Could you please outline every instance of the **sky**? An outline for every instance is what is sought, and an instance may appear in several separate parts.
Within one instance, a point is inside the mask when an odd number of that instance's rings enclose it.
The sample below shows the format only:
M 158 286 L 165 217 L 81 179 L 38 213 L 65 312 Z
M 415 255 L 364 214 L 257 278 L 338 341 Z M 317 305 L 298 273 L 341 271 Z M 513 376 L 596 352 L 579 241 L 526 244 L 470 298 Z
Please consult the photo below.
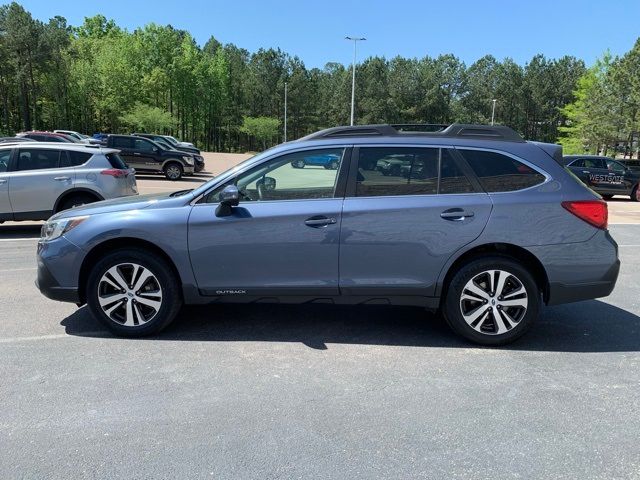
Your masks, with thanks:
M 489 53 L 500 60 L 508 56 L 524 66 L 537 52 L 554 59 L 568 54 L 580 58 L 590 65 L 608 49 L 613 55 L 621 55 L 630 49 L 640 34 L 637 20 L 640 16 L 640 0 L 510 0 L 458 0 L 454 1 L 408 0 L 397 1 L 381 0 L 278 0 L 188 0 L 122 1 L 23 0 L 19 2 L 37 18 L 45 21 L 56 14 L 65 17 L 70 25 L 80 25 L 85 17 L 100 13 L 115 20 L 119 26 L 132 30 L 148 23 L 167 24 L 189 31 L 202 46 L 212 34 L 221 43 L 233 43 L 252 52 L 261 48 L 278 47 L 289 54 L 299 56 L 308 68 L 322 67 L 328 62 L 352 63 L 353 46 L 343 38 L 347 35 L 367 37 L 358 47 L 358 59 L 376 55 L 389 58 L 399 55 L 406 57 L 436 56 L 440 54 L 452 53 L 468 64 Z

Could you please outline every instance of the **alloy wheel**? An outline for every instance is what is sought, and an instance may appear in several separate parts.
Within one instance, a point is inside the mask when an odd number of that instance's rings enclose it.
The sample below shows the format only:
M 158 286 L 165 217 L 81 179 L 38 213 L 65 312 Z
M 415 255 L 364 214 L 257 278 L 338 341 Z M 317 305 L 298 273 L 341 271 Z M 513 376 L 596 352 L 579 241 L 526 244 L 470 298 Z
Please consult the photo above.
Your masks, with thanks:
M 513 274 L 503 270 L 487 270 L 476 275 L 465 284 L 460 299 L 460 310 L 466 323 L 479 333 L 490 335 L 499 335 L 510 331 L 517 326 L 526 314 L 528 305 L 528 294 L 522 282 Z
M 180 178 L 181 174 L 180 168 L 179 167 L 174 165 L 171 165 L 167 167 L 166 173 L 169 178 L 173 180 Z
M 98 302 L 104 314 L 114 322 L 127 327 L 134 327 L 142 325 L 150 321 L 156 316 L 162 305 L 162 288 L 156 276 L 148 269 L 138 264 L 132 263 L 121 263 L 110 268 L 105 272 L 98 283 Z

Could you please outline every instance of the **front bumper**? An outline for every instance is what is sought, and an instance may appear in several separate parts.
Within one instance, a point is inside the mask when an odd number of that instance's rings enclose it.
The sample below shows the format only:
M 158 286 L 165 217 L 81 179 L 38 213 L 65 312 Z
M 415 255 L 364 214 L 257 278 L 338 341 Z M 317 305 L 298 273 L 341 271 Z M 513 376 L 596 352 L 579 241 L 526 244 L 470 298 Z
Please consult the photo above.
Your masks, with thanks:
M 37 249 L 37 277 L 35 283 L 42 294 L 51 299 L 65 302 L 80 303 L 80 298 L 78 285 L 79 271 L 83 255 L 83 251 L 64 237 L 45 243 L 39 241 Z

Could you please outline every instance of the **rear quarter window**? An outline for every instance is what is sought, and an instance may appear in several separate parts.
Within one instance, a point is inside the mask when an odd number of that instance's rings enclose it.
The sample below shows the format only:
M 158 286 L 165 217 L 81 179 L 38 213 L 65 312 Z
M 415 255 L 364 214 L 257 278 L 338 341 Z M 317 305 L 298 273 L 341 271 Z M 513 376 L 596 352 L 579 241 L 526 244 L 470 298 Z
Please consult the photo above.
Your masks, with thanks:
M 475 173 L 481 185 L 486 192 L 505 192 L 521 190 L 541 184 L 545 181 L 546 177 L 527 165 L 509 156 L 495 152 L 476 150 L 472 150 L 460 149 L 459 151 Z
M 127 165 L 119 154 L 115 153 L 111 153 L 106 155 L 106 157 L 112 167 L 112 168 L 119 169 L 127 169 L 128 167 Z
M 92 157 L 92 153 L 85 152 L 71 151 L 67 151 L 65 156 L 64 151 L 60 160 L 60 166 L 63 167 L 79 166 L 85 163 Z

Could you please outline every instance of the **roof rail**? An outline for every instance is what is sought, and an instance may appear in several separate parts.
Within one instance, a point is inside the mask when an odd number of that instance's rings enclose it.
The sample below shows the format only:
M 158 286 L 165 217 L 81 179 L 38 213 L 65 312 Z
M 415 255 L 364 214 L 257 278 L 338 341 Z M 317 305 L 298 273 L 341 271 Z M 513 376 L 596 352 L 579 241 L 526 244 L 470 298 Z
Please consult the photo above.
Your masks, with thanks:
M 314 140 L 336 138 L 370 136 L 431 136 L 435 138 L 441 137 L 466 138 L 520 142 L 526 141 L 520 135 L 509 127 L 497 125 L 497 126 L 466 124 L 381 124 L 377 125 L 364 125 L 337 127 L 322 130 L 304 137 L 299 140 Z

